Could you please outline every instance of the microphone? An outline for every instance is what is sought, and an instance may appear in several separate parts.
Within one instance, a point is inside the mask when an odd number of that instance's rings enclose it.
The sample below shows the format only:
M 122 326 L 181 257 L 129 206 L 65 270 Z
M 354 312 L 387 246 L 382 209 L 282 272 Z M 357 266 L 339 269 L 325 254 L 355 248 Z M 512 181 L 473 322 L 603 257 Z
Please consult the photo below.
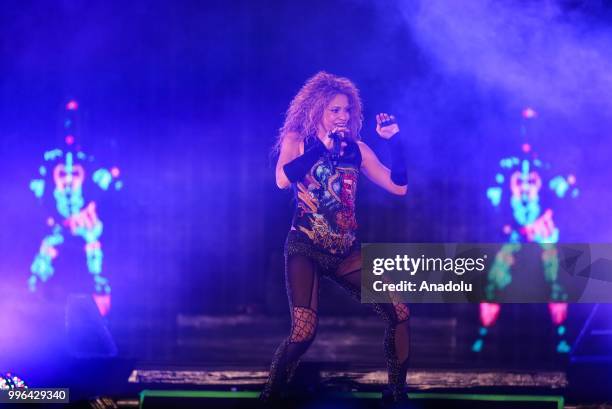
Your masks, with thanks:
M 341 149 L 341 141 L 344 137 L 344 131 L 335 131 L 330 134 L 330 138 L 333 142 L 333 145 L 331 153 L 331 158 L 336 166 L 340 157 Z
M 339 162 L 339 159 L 341 155 L 342 141 L 345 137 L 348 130 L 346 129 L 334 129 L 329 135 L 330 140 L 331 138 L 333 145 L 330 154 L 330 163 L 332 168 L 332 172 L 335 172 L 335 169 Z

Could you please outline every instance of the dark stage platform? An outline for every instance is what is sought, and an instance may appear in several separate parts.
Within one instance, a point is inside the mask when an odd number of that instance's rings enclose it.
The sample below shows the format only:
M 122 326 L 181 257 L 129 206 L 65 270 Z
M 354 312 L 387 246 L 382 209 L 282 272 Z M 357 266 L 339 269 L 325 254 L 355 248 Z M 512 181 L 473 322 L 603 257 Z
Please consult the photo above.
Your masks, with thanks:
M 170 327 L 150 327 L 135 319 L 111 319 L 94 322 L 107 328 L 116 345 L 115 356 L 102 357 L 94 350 L 105 343 L 86 341 L 108 333 L 83 322 L 79 328 L 98 335 L 82 337 L 83 344 L 63 343 L 69 338 L 61 334 L 68 328 L 75 330 L 75 325 L 66 325 L 63 308 L 31 304 L 19 310 L 22 321 L 31 327 L 20 329 L 25 333 L 41 332 L 38 358 L 6 360 L 10 370 L 23 376 L 31 387 L 70 387 L 72 407 L 232 407 L 236 408 L 259 407 L 257 397 L 267 376 L 268 367 L 273 351 L 286 334 L 289 327 L 286 316 L 259 314 L 215 315 L 177 315 Z M 548 338 L 534 331 L 528 320 L 522 328 L 512 328 L 512 332 L 502 326 L 491 332 L 485 351 L 476 355 L 469 348 L 476 330 L 461 318 L 440 316 L 412 316 L 411 367 L 407 378 L 411 407 L 486 408 L 562 408 L 568 402 L 602 402 L 606 397 L 590 395 L 594 383 L 605 381 L 610 374 L 609 368 L 592 368 L 583 363 L 577 381 L 568 357 L 553 353 L 554 337 Z M 384 323 L 373 314 L 347 316 L 322 316 L 316 340 L 304 358 L 296 374 L 290 402 L 295 407 L 320 408 L 382 407 L 380 398 L 386 379 L 382 350 Z M 509 319 L 518 319 L 514 310 L 509 306 Z M 90 358 L 84 355 L 89 347 L 93 348 Z M 43 310 L 48 312 L 42 317 L 35 312 Z M 79 357 L 70 349 L 79 347 Z

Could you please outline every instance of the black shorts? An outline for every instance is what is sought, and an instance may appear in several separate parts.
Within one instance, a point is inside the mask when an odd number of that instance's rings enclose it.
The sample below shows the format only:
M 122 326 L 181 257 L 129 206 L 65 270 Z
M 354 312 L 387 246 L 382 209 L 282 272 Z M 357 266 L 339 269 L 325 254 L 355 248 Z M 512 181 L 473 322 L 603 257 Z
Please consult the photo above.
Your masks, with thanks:
M 325 250 L 317 246 L 304 234 L 296 230 L 290 230 L 286 239 L 284 249 L 285 260 L 294 255 L 300 255 L 308 257 L 314 262 L 321 273 L 325 275 L 333 275 L 337 270 L 341 263 L 351 254 L 360 250 L 360 244 L 357 239 L 345 254 L 332 254 Z

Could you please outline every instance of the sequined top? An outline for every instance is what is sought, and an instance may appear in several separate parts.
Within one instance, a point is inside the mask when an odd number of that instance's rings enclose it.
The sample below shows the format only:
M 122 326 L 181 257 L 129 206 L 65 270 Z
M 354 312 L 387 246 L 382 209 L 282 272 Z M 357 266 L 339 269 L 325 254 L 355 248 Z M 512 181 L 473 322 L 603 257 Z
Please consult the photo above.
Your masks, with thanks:
M 344 150 L 344 154 L 335 160 L 332 157 L 331 153 L 327 151 L 320 157 L 301 180 L 293 185 L 296 207 L 292 224 L 292 229 L 304 235 L 317 247 L 331 254 L 338 255 L 345 255 L 356 242 L 357 223 L 355 213 L 355 202 L 358 177 L 362 159 L 358 145 L 350 140 Z M 316 137 L 311 137 L 305 142 L 304 151 L 308 150 L 316 143 L 323 143 Z

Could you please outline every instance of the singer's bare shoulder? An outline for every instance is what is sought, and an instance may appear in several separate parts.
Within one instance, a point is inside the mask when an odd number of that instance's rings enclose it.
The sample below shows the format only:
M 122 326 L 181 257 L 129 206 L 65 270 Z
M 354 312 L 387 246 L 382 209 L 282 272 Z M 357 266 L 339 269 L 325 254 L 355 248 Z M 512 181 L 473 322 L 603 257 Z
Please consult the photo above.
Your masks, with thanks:
M 304 139 L 300 137 L 299 133 L 295 132 L 288 132 L 285 138 L 287 142 L 290 149 L 296 152 L 295 158 L 296 157 L 304 153 Z
M 285 135 L 284 137 L 284 141 L 288 141 L 290 143 L 299 143 L 300 141 L 300 136 L 298 132 L 293 131 L 288 131 Z
M 356 141 L 356 143 L 359 148 L 362 158 L 362 160 L 365 160 L 366 156 L 368 156 L 375 155 L 371 148 L 364 142 L 362 141 Z

